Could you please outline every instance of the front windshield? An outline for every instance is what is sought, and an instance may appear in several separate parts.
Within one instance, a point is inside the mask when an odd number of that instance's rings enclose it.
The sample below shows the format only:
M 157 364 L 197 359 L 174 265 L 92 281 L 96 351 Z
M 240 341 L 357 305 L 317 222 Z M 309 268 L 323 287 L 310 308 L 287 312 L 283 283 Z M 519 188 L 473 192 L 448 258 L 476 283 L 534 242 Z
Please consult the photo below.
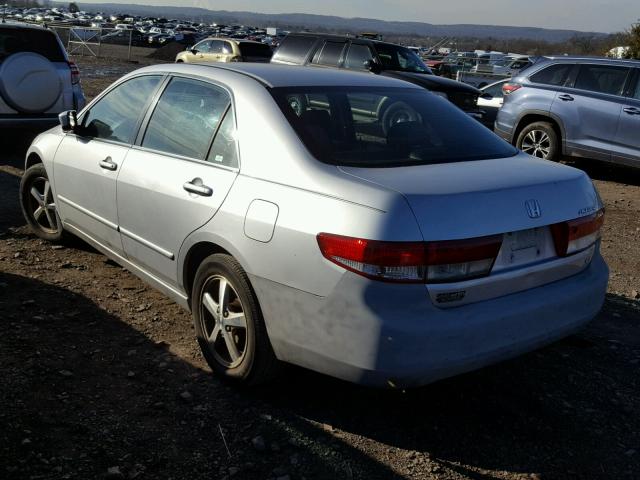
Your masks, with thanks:
M 517 150 L 501 139 L 446 100 L 422 89 L 412 88 L 332 87 L 283 87 L 271 89 L 273 96 L 300 138 L 311 153 L 322 162 L 338 165 L 364 167 L 388 167 L 432 164 L 508 157 L 516 154 Z
M 391 44 L 377 43 L 375 47 L 384 69 L 391 70 L 395 70 L 416 73 L 432 73 L 430 69 L 427 67 L 416 53 L 407 48 Z

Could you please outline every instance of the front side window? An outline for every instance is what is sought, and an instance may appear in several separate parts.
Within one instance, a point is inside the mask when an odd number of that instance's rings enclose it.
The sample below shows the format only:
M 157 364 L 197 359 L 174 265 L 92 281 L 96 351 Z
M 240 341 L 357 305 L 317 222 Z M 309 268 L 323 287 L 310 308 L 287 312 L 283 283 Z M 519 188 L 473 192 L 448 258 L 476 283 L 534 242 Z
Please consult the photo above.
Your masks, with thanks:
M 174 78 L 162 94 L 151 116 L 141 146 L 151 149 L 168 153 L 201 160 L 206 158 L 211 140 L 221 118 L 230 104 L 230 97 L 225 90 L 207 83 L 189 79 Z
M 535 83 L 556 86 L 560 86 L 564 84 L 573 66 L 572 64 L 555 64 L 557 65 L 552 65 L 536 73 L 530 77 L 530 80 Z
M 635 89 L 633 96 L 634 99 L 640 100 L 640 74 L 637 78 Z
M 372 57 L 371 51 L 367 45 L 352 44 L 349 49 L 346 57 L 344 67 L 350 69 L 366 69 L 366 62 L 371 61 Z
M 326 41 L 322 49 L 319 54 L 317 54 L 313 61 L 314 65 L 315 64 L 330 66 L 336 66 L 339 64 L 340 58 L 346 42 L 336 42 Z
M 625 67 L 598 65 L 581 65 L 578 75 L 575 82 L 574 88 L 584 90 L 614 95 L 621 95 L 627 76 L 629 72 L 629 68 Z
M 416 53 L 407 48 L 391 44 L 379 43 L 375 47 L 383 67 L 388 70 L 395 70 L 416 73 L 432 73 L 430 69 L 427 67 Z
M 211 49 L 211 44 L 213 43 L 209 40 L 206 40 L 199 43 L 194 47 L 198 52 L 203 53 L 209 53 Z
M 314 156 L 325 163 L 372 168 L 444 163 L 516 156 L 517 150 L 500 139 L 483 126 L 447 101 L 421 89 L 407 88 L 335 87 L 289 87 L 271 89 L 278 104 L 300 138 Z M 464 141 L 460 142 L 460 132 L 465 132 Z
M 99 100 L 84 117 L 82 123 L 82 135 L 85 136 L 130 144 L 134 141 L 137 130 L 138 121 L 153 93 L 161 80 L 161 76 L 154 75 L 134 78 L 116 87 Z

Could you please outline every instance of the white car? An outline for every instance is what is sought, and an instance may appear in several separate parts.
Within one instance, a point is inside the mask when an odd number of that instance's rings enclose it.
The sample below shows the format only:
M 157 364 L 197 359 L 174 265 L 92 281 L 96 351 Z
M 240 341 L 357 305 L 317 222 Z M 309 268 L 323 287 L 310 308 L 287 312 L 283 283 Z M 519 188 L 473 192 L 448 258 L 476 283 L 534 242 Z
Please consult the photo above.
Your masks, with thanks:
M 609 272 L 598 248 L 604 209 L 591 180 L 580 170 L 530 157 L 512 147 L 446 100 L 416 85 L 379 75 L 344 70 L 252 63 L 223 64 L 166 64 L 143 68 L 125 76 L 79 113 L 61 114 L 61 126 L 39 136 L 29 149 L 21 189 L 22 208 L 29 224 L 40 237 L 59 241 L 65 232 L 76 234 L 192 312 L 199 345 L 212 370 L 221 377 L 253 384 L 272 378 L 280 362 L 288 362 L 354 382 L 377 386 L 416 386 L 490 364 L 539 347 L 578 330 L 596 315 L 604 300 Z M 388 109 L 393 109 L 395 122 L 384 123 Z

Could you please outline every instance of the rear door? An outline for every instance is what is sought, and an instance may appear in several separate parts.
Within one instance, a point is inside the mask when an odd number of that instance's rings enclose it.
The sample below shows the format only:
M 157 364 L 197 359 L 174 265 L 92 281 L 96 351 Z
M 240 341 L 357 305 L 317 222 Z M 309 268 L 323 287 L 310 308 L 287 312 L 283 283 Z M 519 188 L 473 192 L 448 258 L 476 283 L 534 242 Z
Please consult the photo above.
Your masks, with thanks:
M 122 243 L 126 254 L 130 260 L 169 284 L 176 285 L 177 271 L 176 260 L 181 244 L 188 235 L 212 218 L 224 200 L 237 174 L 239 166 L 235 138 L 235 121 L 230 94 L 224 89 L 210 83 L 175 76 L 171 80 L 159 98 L 153 110 L 147 115 L 146 126 L 129 154 L 118 179 L 118 213 Z
M 346 41 L 340 41 L 326 40 L 319 50 L 317 50 L 312 59 L 311 64 L 319 66 L 332 67 L 339 67 L 342 63 L 342 54 L 346 45 Z
M 611 150 L 615 150 L 614 143 L 623 102 L 622 93 L 630 70 L 628 67 L 599 64 L 580 64 L 572 74 L 573 78 L 569 82 L 557 95 L 550 111 L 563 119 L 564 124 L 567 153 L 604 160 L 611 160 Z
M 624 100 L 621 114 L 615 141 L 616 147 L 612 160 L 634 166 L 640 166 L 640 69 L 635 69 L 634 76 L 630 84 L 631 86 L 627 92 L 627 96 Z
M 78 134 L 68 133 L 62 141 L 55 155 L 53 171 L 57 209 L 64 223 L 78 229 L 120 255 L 123 249 L 118 230 L 118 219 L 116 203 L 116 180 L 123 166 L 150 98 L 161 81 L 162 75 L 144 75 L 127 81 L 117 86 L 97 101 L 83 116 Z

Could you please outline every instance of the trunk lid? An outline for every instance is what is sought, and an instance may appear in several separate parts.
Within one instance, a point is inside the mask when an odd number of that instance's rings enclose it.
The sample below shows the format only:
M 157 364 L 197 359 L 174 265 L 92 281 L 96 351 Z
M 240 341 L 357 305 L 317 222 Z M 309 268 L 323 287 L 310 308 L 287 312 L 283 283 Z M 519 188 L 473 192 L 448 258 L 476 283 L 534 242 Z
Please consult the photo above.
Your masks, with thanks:
M 385 168 L 370 168 L 340 167 L 343 172 L 400 193 L 407 199 L 426 241 L 464 239 L 537 228 L 591 214 L 600 208 L 600 200 L 588 176 L 580 170 L 547 161 L 532 158 L 525 154 L 507 158 L 416 166 Z

